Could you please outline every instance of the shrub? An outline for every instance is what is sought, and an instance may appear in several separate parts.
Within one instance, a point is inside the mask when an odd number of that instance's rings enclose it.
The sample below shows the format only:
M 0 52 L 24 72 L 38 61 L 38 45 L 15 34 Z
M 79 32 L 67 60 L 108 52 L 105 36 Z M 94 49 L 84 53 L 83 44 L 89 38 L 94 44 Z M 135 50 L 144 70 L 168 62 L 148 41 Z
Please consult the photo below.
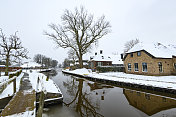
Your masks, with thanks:
M 97 67 L 96 69 L 97 71 L 102 73 L 105 72 L 124 72 L 124 67 L 118 67 L 110 66 L 102 67 L 104 66 L 100 67 Z

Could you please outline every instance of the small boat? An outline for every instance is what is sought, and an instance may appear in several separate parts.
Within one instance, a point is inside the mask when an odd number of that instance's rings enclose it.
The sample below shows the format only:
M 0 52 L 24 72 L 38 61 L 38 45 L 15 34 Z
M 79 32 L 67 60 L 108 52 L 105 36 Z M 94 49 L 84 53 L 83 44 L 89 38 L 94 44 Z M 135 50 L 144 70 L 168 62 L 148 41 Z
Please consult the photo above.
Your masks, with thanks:
M 61 104 L 63 101 L 63 95 L 60 89 L 55 83 L 54 81 L 53 84 L 54 86 L 55 84 L 55 88 L 56 87 L 58 91 L 56 93 L 46 92 L 46 94 L 44 94 L 44 105 L 45 107 L 50 105 L 57 104 Z M 36 101 L 37 105 L 39 104 L 41 92 L 37 92 L 36 96 L 36 100 L 38 101 Z

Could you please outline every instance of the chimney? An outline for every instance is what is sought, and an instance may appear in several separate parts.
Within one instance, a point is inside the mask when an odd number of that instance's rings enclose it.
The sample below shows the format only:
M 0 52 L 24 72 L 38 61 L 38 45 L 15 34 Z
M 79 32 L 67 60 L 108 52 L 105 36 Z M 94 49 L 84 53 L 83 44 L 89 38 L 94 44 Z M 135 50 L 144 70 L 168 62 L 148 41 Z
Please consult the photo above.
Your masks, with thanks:
M 97 52 L 95 52 L 95 55 L 97 55 Z
M 103 50 L 100 50 L 100 54 L 103 54 Z
M 123 61 L 123 54 L 121 54 L 121 58 Z

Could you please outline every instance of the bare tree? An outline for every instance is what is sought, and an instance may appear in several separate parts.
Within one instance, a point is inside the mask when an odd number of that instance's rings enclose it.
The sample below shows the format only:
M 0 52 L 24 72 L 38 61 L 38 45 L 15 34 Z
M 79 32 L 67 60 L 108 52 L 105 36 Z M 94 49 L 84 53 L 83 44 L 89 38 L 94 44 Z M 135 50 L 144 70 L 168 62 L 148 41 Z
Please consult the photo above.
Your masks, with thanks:
M 85 9 L 84 7 L 81 7 L 79 11 L 76 7 L 74 12 L 68 11 L 70 10 L 65 10 L 65 11 L 61 18 L 62 24 L 63 25 L 50 24 L 49 27 L 55 32 L 53 33 L 49 33 L 45 31 L 44 34 L 48 36 L 50 38 L 56 43 L 58 47 L 66 48 L 70 48 L 74 50 L 79 60 L 80 68 L 84 67 L 83 66 L 82 56 L 86 53 L 91 50 L 92 45 L 97 43 L 99 39 L 106 35 L 110 32 L 110 23 L 107 21 L 105 21 L 105 16 L 100 17 L 97 21 L 94 21 L 93 15 L 89 14 L 88 13 Z
M 133 46 L 134 48 L 134 45 L 138 44 L 140 42 L 139 39 L 134 39 L 136 40 L 131 40 L 126 42 L 124 46 L 125 46 L 124 49 L 124 53 L 128 52 Z
M 76 52 L 72 49 L 71 48 L 68 52 L 68 57 L 71 61 L 71 62 L 75 67 L 75 65 L 77 58 Z
M 42 65 L 42 67 L 47 67 L 47 68 L 51 67 L 55 68 L 57 66 L 58 62 L 57 60 L 53 60 L 50 58 L 40 54 L 36 54 L 33 59 L 34 61 L 34 62 L 38 63 Z
M 28 52 L 26 48 L 23 47 L 19 37 L 15 34 L 17 33 L 16 31 L 14 35 L 10 35 L 10 37 L 6 37 L 4 33 L 3 34 L 2 29 L 0 29 L 0 36 L 1 40 L 0 45 L 0 55 L 1 55 L 3 60 L 5 60 L 6 66 L 5 75 L 8 75 L 8 72 L 9 62 L 16 62 L 22 58 L 28 58 L 27 55 Z

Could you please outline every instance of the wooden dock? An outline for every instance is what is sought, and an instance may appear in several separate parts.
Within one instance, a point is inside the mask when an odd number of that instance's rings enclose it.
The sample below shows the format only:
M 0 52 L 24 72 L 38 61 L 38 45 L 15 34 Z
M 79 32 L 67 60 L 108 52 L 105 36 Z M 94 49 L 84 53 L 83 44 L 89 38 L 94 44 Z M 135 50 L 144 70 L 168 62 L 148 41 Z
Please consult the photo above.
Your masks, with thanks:
M 34 116 L 35 117 L 36 113 L 35 110 L 36 112 L 36 105 L 35 107 L 36 101 L 36 93 L 32 88 L 32 86 L 28 78 L 29 78 L 28 74 L 26 72 L 22 80 L 22 84 L 20 85 L 20 89 L 14 96 L 11 100 L 2 111 L 0 116 L 9 116 L 14 115 L 19 116 L 17 115 L 24 116 L 22 115 L 27 116 L 32 116 L 30 117 Z

